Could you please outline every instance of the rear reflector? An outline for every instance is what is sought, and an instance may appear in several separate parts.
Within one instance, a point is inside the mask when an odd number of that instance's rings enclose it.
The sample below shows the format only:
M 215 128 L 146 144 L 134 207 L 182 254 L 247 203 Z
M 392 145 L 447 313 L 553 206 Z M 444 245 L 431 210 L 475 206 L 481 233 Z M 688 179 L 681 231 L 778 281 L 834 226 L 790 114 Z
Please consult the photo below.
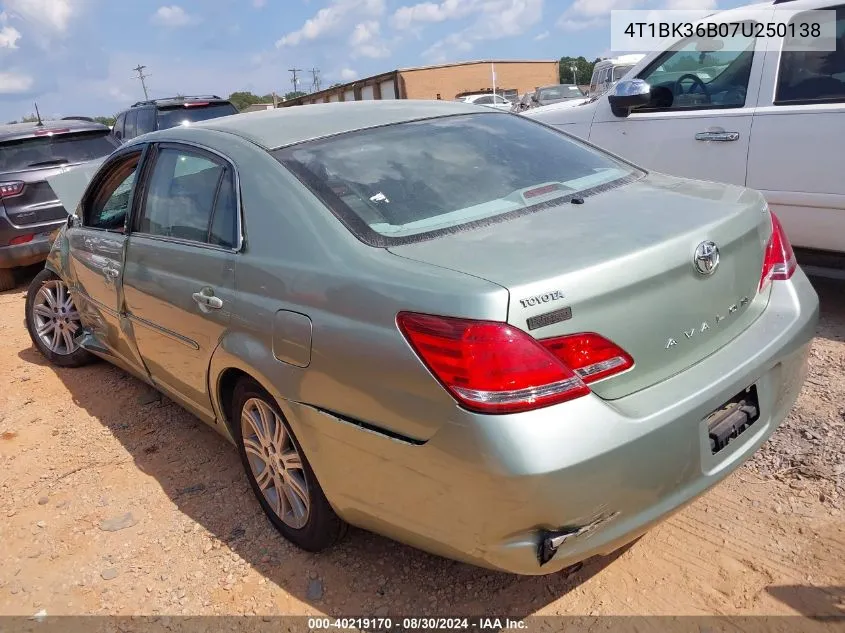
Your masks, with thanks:
M 505 323 L 462 319 L 404 312 L 397 315 L 397 324 L 413 349 L 435 377 L 464 408 L 479 412 L 496 414 L 528 411 L 580 397 L 591 393 L 584 380 L 593 381 L 628 368 L 634 361 L 623 351 L 598 335 L 588 334 L 552 339 L 554 347 L 550 348 L 548 341 L 538 341 L 519 329 Z M 564 362 L 567 356 L 577 363 L 585 378 Z
M 34 234 L 26 234 L 24 235 L 20 235 L 15 237 L 10 240 L 9 245 L 17 245 L 26 243 L 31 242 L 34 238 Z
M 14 181 L 12 182 L 0 182 L 0 199 L 17 196 L 23 192 L 24 186 L 24 182 Z
M 797 262 L 794 252 L 779 220 L 775 214 L 770 212 L 772 232 L 765 250 L 763 266 L 759 287 L 759 291 L 765 289 L 772 280 L 789 280 L 797 268 Z

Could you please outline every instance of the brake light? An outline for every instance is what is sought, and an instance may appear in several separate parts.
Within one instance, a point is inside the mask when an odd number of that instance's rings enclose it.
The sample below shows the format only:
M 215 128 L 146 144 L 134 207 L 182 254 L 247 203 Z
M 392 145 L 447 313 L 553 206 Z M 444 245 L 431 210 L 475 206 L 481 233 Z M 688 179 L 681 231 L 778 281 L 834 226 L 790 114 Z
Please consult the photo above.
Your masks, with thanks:
M 632 367 L 634 363 L 633 358 L 619 346 L 599 335 L 594 333 L 580 333 L 540 341 L 541 344 L 571 369 L 586 383 L 593 382 L 624 371 Z
M 62 134 L 71 132 L 70 128 L 63 128 L 61 129 L 38 129 L 34 131 L 34 136 L 51 136 L 55 134 Z
M 762 291 L 772 280 L 789 280 L 797 268 L 797 261 L 793 249 L 779 220 L 775 214 L 770 212 L 772 232 L 765 250 L 763 266 L 758 291 Z
M 519 329 L 505 323 L 462 319 L 404 312 L 397 315 L 397 324 L 415 352 L 438 380 L 463 407 L 478 412 L 495 414 L 520 412 L 552 405 L 589 394 L 590 390 L 581 376 L 565 362 L 567 354 L 592 381 L 605 376 L 631 366 L 633 362 L 628 355 L 608 341 L 595 334 L 567 337 L 538 341 Z M 625 355 L 625 363 L 594 370 L 597 365 L 608 362 L 620 355 Z M 560 343 L 568 339 L 566 346 L 549 347 L 549 343 Z
M 11 182 L 0 182 L 0 199 L 12 197 L 19 195 L 23 192 L 24 187 L 24 183 L 19 181 L 13 181 Z
M 15 245 L 24 244 L 30 242 L 34 239 L 34 234 L 26 234 L 20 235 L 15 237 L 10 240 L 9 245 Z
M 205 106 L 209 105 L 209 102 L 191 102 L 183 104 L 185 108 L 194 107 Z

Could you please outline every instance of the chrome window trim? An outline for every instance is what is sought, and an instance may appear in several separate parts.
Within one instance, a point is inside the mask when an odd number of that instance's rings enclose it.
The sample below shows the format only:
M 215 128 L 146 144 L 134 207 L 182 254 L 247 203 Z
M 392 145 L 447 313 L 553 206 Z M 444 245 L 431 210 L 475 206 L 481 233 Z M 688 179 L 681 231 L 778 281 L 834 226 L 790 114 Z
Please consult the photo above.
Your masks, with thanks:
M 177 140 L 166 140 L 162 139 L 150 143 L 158 150 L 163 146 L 169 146 L 184 147 L 189 149 L 194 148 L 213 155 L 225 163 L 233 172 L 236 202 L 236 246 L 231 248 L 186 239 L 163 236 L 132 230 L 128 234 L 129 236 L 136 235 L 164 242 L 170 242 L 181 245 L 205 248 L 230 253 L 241 253 L 245 246 L 245 240 L 242 204 L 241 187 L 239 171 L 231 159 L 217 150 L 202 144 L 191 141 Z

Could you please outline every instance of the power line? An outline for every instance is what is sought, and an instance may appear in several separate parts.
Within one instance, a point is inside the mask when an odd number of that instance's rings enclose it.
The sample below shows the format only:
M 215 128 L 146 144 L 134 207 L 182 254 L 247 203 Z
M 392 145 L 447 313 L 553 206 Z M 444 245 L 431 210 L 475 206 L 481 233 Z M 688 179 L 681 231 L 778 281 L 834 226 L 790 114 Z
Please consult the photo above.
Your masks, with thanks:
M 320 78 L 319 76 L 320 70 L 316 68 L 312 68 L 311 71 L 313 79 L 312 84 L 312 92 L 318 92 L 320 89 Z
M 292 73 L 292 80 L 293 88 L 294 92 L 298 92 L 298 88 L 299 80 L 296 73 L 303 72 L 303 69 L 292 68 L 288 71 Z
M 146 66 L 140 64 L 136 67 L 132 69 L 138 73 L 138 78 L 141 82 L 145 97 L 145 100 L 149 100 L 147 86 L 144 80 L 150 76 L 149 74 L 145 75 L 143 72 L 146 68 Z

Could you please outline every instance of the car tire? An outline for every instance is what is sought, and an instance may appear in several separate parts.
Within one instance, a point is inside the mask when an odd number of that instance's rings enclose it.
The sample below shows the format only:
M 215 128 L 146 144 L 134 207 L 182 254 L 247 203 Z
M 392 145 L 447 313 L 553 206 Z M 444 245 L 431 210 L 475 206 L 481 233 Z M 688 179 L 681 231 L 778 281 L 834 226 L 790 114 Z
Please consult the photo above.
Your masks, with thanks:
M 16 282 L 13 269 L 0 269 L 0 292 L 14 289 L 16 286 Z
M 52 271 L 44 269 L 32 281 L 27 292 L 25 321 L 31 340 L 40 353 L 53 364 L 62 367 L 78 367 L 91 363 L 96 358 L 76 343 L 75 337 L 81 325 L 72 297 L 65 282 Z M 61 298 L 61 305 L 50 305 Z
M 235 386 L 231 416 L 233 433 L 248 480 L 259 503 L 272 524 L 289 541 L 305 551 L 318 552 L 327 549 L 339 541 L 346 534 L 347 524 L 339 518 L 331 507 L 300 445 L 274 399 L 252 379 L 244 378 Z M 244 421 L 251 426 L 244 428 Z

